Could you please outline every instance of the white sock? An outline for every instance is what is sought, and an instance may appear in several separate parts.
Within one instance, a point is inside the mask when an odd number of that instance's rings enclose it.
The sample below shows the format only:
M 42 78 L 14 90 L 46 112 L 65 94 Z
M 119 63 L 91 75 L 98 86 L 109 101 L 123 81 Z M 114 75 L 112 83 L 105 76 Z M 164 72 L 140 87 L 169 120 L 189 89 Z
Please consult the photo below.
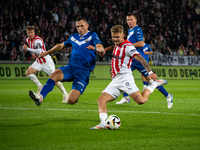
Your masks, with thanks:
M 65 89 L 62 83 L 58 81 L 58 83 L 56 85 L 60 90 L 63 94 L 68 94 Z
M 157 83 L 155 81 L 153 82 L 148 86 L 147 85 L 147 89 L 151 91 L 151 94 L 157 86 Z
M 152 79 L 150 79 L 149 82 L 151 84 L 155 81 Z
M 165 98 L 171 98 L 170 94 L 167 94 L 169 95 Z
M 127 96 L 123 97 L 127 100 L 130 100 L 129 96 Z
M 105 121 L 107 118 L 107 113 L 100 113 L 99 115 L 101 123 L 100 121 L 100 124 L 105 125 Z
M 150 91 L 152 94 L 155 88 L 153 88 L 150 84 L 149 87 L 148 85 L 146 89 L 150 90 Z
M 30 78 L 31 81 L 35 83 L 38 87 L 39 88 L 41 88 L 43 86 L 38 79 L 35 74 L 31 74 L 29 75 L 25 75 Z

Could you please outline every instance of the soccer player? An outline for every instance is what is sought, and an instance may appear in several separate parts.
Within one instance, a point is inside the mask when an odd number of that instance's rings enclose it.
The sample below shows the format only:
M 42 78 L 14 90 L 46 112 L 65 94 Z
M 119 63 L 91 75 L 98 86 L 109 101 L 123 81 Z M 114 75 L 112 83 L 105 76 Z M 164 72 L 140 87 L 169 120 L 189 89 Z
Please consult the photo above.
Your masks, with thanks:
M 168 82 L 162 79 L 154 81 L 153 79 L 150 79 L 150 85 L 144 90 L 142 94 L 141 95 L 140 91 L 136 85 L 133 77 L 132 74 L 131 68 L 132 58 L 134 58 L 138 61 L 149 71 L 150 69 L 148 64 L 144 58 L 143 58 L 132 44 L 132 43 L 127 40 L 124 40 L 124 30 L 123 26 L 119 25 L 116 25 L 111 28 L 111 36 L 113 41 L 115 45 L 112 55 L 111 68 L 112 66 L 111 73 L 112 80 L 110 83 L 103 91 L 101 95 L 98 100 L 99 114 L 100 119 L 101 123 L 89 129 L 106 129 L 105 126 L 105 121 L 107 117 L 107 110 L 106 103 L 114 100 L 124 92 L 128 93 L 135 102 L 139 104 L 143 104 L 147 101 L 149 96 L 153 92 L 156 87 L 167 83 Z
M 127 16 L 127 23 L 129 27 L 128 35 L 127 40 L 133 43 L 133 44 L 136 48 L 138 52 L 142 54 L 143 52 L 144 41 L 143 40 L 143 33 L 141 28 L 137 25 L 137 21 L 136 14 L 132 13 L 129 13 Z M 142 64 L 135 59 L 133 57 L 133 62 L 131 67 L 132 71 L 136 69 L 147 79 L 148 78 L 150 77 L 155 80 L 157 78 L 156 74 L 152 72 L 152 70 L 149 71 L 151 72 L 147 72 L 147 71 L 142 65 Z M 173 103 L 173 95 L 168 93 L 163 86 L 160 86 L 156 88 L 165 96 L 167 100 L 168 108 L 169 109 L 172 107 Z M 123 93 L 123 98 L 118 102 L 116 103 L 119 104 L 130 103 L 130 99 L 128 95 L 129 94 Z M 113 48 L 111 45 L 111 47 L 105 48 L 105 51 L 114 49 Z M 146 80 L 148 81 L 150 79 Z
M 36 104 L 36 105 L 40 106 L 46 96 L 53 88 L 55 84 L 59 81 L 69 81 L 67 82 L 73 81 L 72 88 L 72 89 L 69 94 L 68 100 L 65 102 L 68 104 L 75 104 L 78 100 L 80 96 L 84 91 L 89 82 L 89 80 L 90 72 L 94 69 L 95 65 L 96 51 L 101 53 L 104 52 L 104 48 L 98 36 L 95 32 L 89 31 L 88 30 L 89 25 L 86 20 L 85 18 L 79 18 L 76 22 L 76 28 L 78 32 L 71 35 L 68 39 L 68 40 L 62 43 L 58 44 L 49 50 L 39 55 L 39 58 L 43 58 L 48 54 L 58 51 L 60 51 L 64 48 L 72 45 L 73 49 L 72 50 L 71 56 L 68 64 L 57 69 L 50 77 L 46 83 L 43 87 L 39 95 L 35 94 L 34 92 L 30 90 L 29 92 L 29 96 L 33 99 Z
M 50 76 L 55 70 L 55 66 L 53 61 L 52 60 L 50 55 L 48 55 L 42 58 L 38 58 L 38 55 L 42 53 L 46 52 L 45 44 L 44 43 L 42 39 L 37 35 L 35 35 L 35 27 L 33 26 L 27 26 L 26 28 L 26 32 L 28 37 L 26 40 L 26 44 L 23 45 L 23 49 L 31 52 L 35 55 L 36 59 L 34 63 L 28 68 L 26 72 L 26 76 L 30 78 L 31 81 L 35 83 L 38 87 L 37 94 L 39 94 L 43 86 L 36 76 L 35 73 L 39 72 L 43 70 L 45 72 Z M 60 82 L 59 82 L 55 85 L 59 88 L 63 95 L 63 101 L 66 101 L 68 97 L 68 94 L 65 89 L 62 83 Z
M 145 43 L 144 43 L 143 49 L 144 50 L 140 52 L 140 53 L 147 62 L 149 65 L 149 59 L 148 55 L 151 54 L 153 54 L 153 52 L 149 44 Z M 142 79 L 143 83 L 143 90 L 141 91 L 145 91 L 144 90 L 149 84 L 144 76 L 141 74 Z M 145 42 L 145 38 L 143 38 L 143 41 Z

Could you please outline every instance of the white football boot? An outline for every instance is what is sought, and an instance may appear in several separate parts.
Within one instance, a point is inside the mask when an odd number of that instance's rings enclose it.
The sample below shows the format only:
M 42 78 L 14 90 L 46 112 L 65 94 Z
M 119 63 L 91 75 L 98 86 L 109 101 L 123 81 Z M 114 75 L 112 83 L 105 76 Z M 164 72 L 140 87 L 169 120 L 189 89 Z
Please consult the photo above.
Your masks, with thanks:
M 127 99 L 123 97 L 120 101 L 116 102 L 116 104 L 121 104 L 130 103 L 130 99 L 131 98 Z
M 91 129 L 107 129 L 107 127 L 101 124 L 99 124 L 95 126 L 90 128 Z
M 168 109 L 171 109 L 173 104 L 173 95 L 169 93 L 169 95 L 167 97 Z
M 64 103 L 69 104 L 68 99 L 69 95 L 70 94 L 66 93 L 64 94 L 63 95 L 63 99 L 62 103 Z

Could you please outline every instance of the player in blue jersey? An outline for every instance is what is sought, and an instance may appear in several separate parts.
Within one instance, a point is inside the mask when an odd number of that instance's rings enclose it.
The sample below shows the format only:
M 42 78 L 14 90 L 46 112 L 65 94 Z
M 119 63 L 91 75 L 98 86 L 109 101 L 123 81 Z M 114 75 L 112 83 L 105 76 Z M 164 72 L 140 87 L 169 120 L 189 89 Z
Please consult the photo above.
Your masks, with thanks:
M 148 56 L 149 54 L 153 54 L 153 52 L 149 44 L 145 43 L 144 44 L 143 48 L 143 52 L 140 53 L 147 62 L 149 65 L 149 60 Z M 146 90 L 146 88 L 149 84 L 145 77 L 142 75 L 142 72 L 141 75 L 143 83 L 143 90 L 142 90 L 143 92 L 145 88 Z M 145 42 L 145 38 L 143 38 L 143 41 Z
M 71 35 L 65 43 L 58 44 L 49 50 L 39 55 L 39 58 L 46 56 L 48 54 L 59 51 L 66 47 L 71 46 L 73 47 L 70 59 L 68 64 L 57 69 L 50 77 L 46 83 L 43 87 L 41 91 L 38 95 L 34 93 L 34 92 L 30 90 L 29 92 L 29 96 L 33 99 L 36 104 L 36 105 L 40 106 L 43 100 L 46 96 L 53 88 L 55 84 L 59 81 L 69 81 L 67 82 L 73 81 L 72 88 L 72 89 L 69 94 L 68 100 L 65 102 L 68 104 L 75 104 L 78 100 L 80 96 L 84 91 L 89 82 L 89 80 L 90 72 L 94 69 L 95 65 L 96 51 L 101 53 L 105 50 L 98 36 L 95 32 L 89 31 L 88 30 L 89 25 L 88 24 L 85 18 L 79 18 L 76 22 L 76 28 L 78 32 Z
M 127 40 L 128 40 L 133 43 L 133 44 L 136 48 L 138 52 L 142 55 L 141 53 L 143 53 L 143 48 L 144 44 L 143 37 L 143 32 L 141 28 L 137 25 L 137 21 L 136 14 L 132 13 L 129 13 L 127 16 L 127 23 L 129 27 L 128 35 Z M 132 71 L 136 69 L 142 73 L 142 74 L 147 80 L 153 82 L 149 79 L 152 78 L 154 81 L 157 77 L 156 74 L 151 71 L 148 73 L 146 69 L 143 67 L 141 63 L 133 58 L 132 66 L 131 67 Z M 167 98 L 168 108 L 169 109 L 172 107 L 173 103 L 173 95 L 168 93 L 164 88 L 163 86 L 160 86 L 156 88 Z M 118 104 L 130 103 L 130 99 L 128 95 L 129 94 L 123 93 L 123 97 L 119 102 L 115 103 Z M 112 50 L 113 48 L 113 46 L 107 48 L 105 48 L 105 51 Z

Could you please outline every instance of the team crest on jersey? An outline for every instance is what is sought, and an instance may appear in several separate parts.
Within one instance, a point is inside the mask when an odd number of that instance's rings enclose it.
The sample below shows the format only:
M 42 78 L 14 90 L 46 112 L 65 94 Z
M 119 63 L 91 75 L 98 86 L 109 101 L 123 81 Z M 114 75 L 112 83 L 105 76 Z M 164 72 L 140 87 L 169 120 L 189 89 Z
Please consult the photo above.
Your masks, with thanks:
M 86 39 L 85 42 L 89 42 L 89 39 Z

